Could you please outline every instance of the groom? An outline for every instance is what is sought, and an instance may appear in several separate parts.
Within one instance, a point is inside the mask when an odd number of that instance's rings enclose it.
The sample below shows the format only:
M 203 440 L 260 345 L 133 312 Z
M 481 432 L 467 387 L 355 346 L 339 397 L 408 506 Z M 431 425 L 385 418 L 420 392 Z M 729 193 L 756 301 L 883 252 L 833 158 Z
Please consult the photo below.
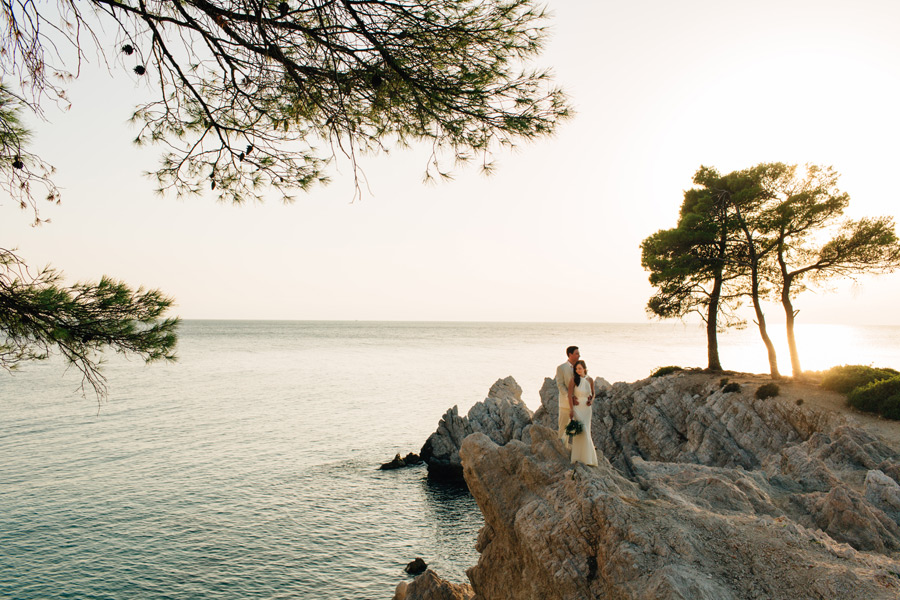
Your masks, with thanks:
M 577 400 L 569 394 L 569 384 L 572 380 L 574 376 L 574 366 L 581 356 L 577 346 L 570 346 L 566 349 L 567 361 L 558 366 L 555 379 L 558 388 L 559 394 L 558 426 L 560 439 L 565 440 L 566 435 L 565 430 L 570 420 L 570 406 L 574 406 L 578 404 Z

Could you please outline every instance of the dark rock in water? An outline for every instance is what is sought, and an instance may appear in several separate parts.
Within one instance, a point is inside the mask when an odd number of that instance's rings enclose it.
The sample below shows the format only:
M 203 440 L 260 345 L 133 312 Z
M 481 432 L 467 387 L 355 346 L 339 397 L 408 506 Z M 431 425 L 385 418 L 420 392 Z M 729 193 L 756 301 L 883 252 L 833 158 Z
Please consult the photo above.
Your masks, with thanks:
M 421 457 L 414 453 L 408 453 L 405 457 L 401 457 L 399 453 L 395 455 L 394 459 L 387 463 L 382 464 L 379 468 L 381 470 L 391 470 L 421 464 L 423 461 Z
M 413 453 L 409 453 L 402 459 L 406 466 L 411 466 L 421 464 L 424 460 L 417 454 Z
M 423 559 L 418 556 L 414 561 L 410 562 L 405 568 L 406 572 L 413 575 L 417 575 L 423 572 L 427 569 L 427 565 Z
M 431 481 L 461 486 L 465 487 L 466 484 L 463 475 L 461 466 L 451 463 L 443 461 L 437 461 L 428 463 L 427 468 L 428 476 Z
M 382 464 L 379 468 L 381 470 L 388 470 L 401 468 L 407 466 L 407 464 L 403 458 L 402 459 L 399 453 L 395 455 L 394 459 L 387 463 Z
M 446 479 L 462 480 L 462 469 L 459 459 L 458 450 L 464 438 L 472 432 L 467 419 L 458 415 L 458 406 L 454 406 L 443 415 L 436 431 L 427 439 L 420 452 L 422 458 L 428 465 L 429 476 Z

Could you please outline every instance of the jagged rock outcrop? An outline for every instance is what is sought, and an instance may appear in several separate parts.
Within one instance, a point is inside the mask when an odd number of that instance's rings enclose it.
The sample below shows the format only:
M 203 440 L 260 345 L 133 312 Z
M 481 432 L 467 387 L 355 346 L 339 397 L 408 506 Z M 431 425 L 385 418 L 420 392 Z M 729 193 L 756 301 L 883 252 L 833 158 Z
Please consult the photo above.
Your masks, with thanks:
M 781 515 L 764 491 L 765 480 L 739 476 L 741 470 L 688 464 L 683 472 L 672 465 L 655 465 L 639 459 L 634 462 L 638 481 L 629 480 L 602 458 L 598 467 L 572 466 L 563 446 L 551 429 L 535 426 L 528 429 L 522 440 L 499 446 L 483 435 L 475 434 L 465 439 L 461 452 L 466 480 L 484 515 L 485 525 L 477 540 L 481 559 L 468 573 L 478 600 L 579 600 L 587 598 L 725 600 L 743 598 L 833 598 L 869 600 L 895 598 L 900 594 L 900 562 L 879 554 L 858 552 L 816 529 L 806 528 Z
M 441 419 L 437 429 L 426 441 L 420 453 L 421 458 L 427 463 L 429 475 L 435 477 L 462 480 L 462 468 L 459 456 L 459 449 L 464 438 L 475 432 L 484 433 L 497 444 L 504 444 L 512 440 L 521 438 L 524 428 L 532 423 L 532 413 L 521 399 L 522 390 L 512 376 L 499 380 L 493 384 L 484 400 L 473 405 L 466 416 L 460 417 L 457 406 L 450 408 Z
M 893 479 L 884 474 L 882 471 L 876 469 L 868 471 L 865 481 L 865 497 L 872 504 L 880 509 L 895 522 L 900 522 L 900 485 Z
M 658 478 L 683 494 L 703 489 L 710 495 L 714 489 L 723 494 L 740 481 L 745 487 L 752 482 L 757 489 L 749 494 L 768 508 L 763 513 L 787 517 L 804 526 L 822 529 L 838 541 L 849 543 L 858 550 L 890 551 L 900 549 L 900 525 L 887 487 L 876 490 L 875 476 L 867 474 L 876 469 L 887 479 L 900 474 L 900 455 L 870 433 L 849 424 L 846 418 L 782 398 L 756 399 L 753 387 L 745 384 L 740 392 L 723 392 L 720 378 L 704 374 L 684 372 L 666 377 L 650 378 L 632 384 L 618 383 L 598 392 L 591 421 L 594 443 L 620 473 L 633 480 Z M 547 379 L 541 390 L 541 406 L 533 421 L 554 428 L 557 419 L 551 412 L 557 401 L 557 390 L 551 379 Z M 698 466 L 722 468 L 708 484 L 699 473 Z M 871 480 L 866 492 L 862 482 Z
M 835 598 L 900 598 L 900 453 L 838 414 L 820 411 L 790 394 L 764 400 L 755 399 L 755 382 L 743 382 L 740 391 L 724 392 L 722 379 L 707 374 L 686 372 L 666 377 L 598 387 L 593 409 L 592 435 L 601 457 L 599 467 L 571 466 L 562 443 L 555 439 L 557 392 L 553 379 L 545 380 L 531 427 L 501 428 L 492 420 L 494 435 L 476 435 L 467 418 L 454 450 L 464 468 L 465 480 L 486 517 L 477 544 L 482 559 L 468 573 L 478 600 L 609 597 L 626 599 Z
M 401 582 L 396 588 L 394 600 L 472 600 L 474 593 L 471 586 L 467 584 L 452 584 L 442 579 L 433 571 L 428 569 L 411 582 Z
M 723 393 L 716 377 L 684 373 L 666 377 L 650 378 L 632 384 L 618 383 L 598 391 L 592 419 L 592 432 L 596 445 L 618 469 L 628 473 L 630 456 L 640 456 L 646 460 L 703 464 L 712 466 L 756 468 L 771 454 L 791 444 L 803 441 L 816 432 L 830 430 L 842 422 L 836 417 L 776 399 L 758 400 L 747 385 L 742 392 Z M 553 380 L 548 378 L 540 391 L 542 409 L 535 414 L 535 423 L 554 428 L 556 420 L 557 393 Z

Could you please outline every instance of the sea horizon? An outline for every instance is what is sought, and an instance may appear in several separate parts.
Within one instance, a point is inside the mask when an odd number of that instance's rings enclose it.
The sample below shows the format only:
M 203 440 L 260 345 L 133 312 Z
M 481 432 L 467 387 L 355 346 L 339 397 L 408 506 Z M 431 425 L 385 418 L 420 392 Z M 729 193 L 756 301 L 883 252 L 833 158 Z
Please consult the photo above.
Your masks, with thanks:
M 696 327 L 705 330 L 705 323 L 674 320 L 620 321 L 574 321 L 552 320 L 476 320 L 454 319 L 315 319 L 281 318 L 208 317 L 188 317 L 176 316 L 180 321 L 262 322 L 307 323 L 399 323 L 422 324 L 511 324 L 530 325 L 534 324 L 561 325 L 651 325 Z M 807 322 L 799 320 L 794 324 L 798 327 L 811 326 L 841 326 L 866 328 L 879 327 L 900 328 L 900 323 L 887 324 L 832 322 Z M 785 327 L 785 321 L 767 317 L 767 329 L 778 329 Z M 739 327 L 729 327 L 719 332 L 720 334 L 748 329 L 759 331 L 754 323 Z

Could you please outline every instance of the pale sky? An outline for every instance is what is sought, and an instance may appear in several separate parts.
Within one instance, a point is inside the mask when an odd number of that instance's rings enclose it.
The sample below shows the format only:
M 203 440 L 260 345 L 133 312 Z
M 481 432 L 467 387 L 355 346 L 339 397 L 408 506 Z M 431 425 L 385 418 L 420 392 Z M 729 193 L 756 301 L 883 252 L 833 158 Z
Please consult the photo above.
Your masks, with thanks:
M 35 150 L 56 167 L 64 203 L 41 208 L 51 224 L 29 228 L 30 215 L 4 200 L 0 206 L 0 246 L 15 247 L 33 266 L 51 263 L 72 280 L 96 280 L 104 273 L 137 285 L 159 288 L 178 299 L 174 314 L 187 318 L 646 322 L 644 306 L 652 290 L 640 265 L 639 242 L 657 230 L 674 226 L 685 188 L 700 165 L 716 166 L 722 173 L 772 161 L 833 165 L 841 174 L 840 187 L 851 195 L 850 216 L 900 215 L 895 176 L 900 159 L 900 5 L 890 1 L 627 2 L 550 0 L 552 37 L 537 65 L 552 67 L 578 113 L 553 137 L 497 153 L 497 174 L 486 178 L 473 167 L 457 168 L 454 181 L 429 185 L 421 183 L 429 152 L 412 148 L 362 160 L 372 191 L 354 203 L 350 170 L 332 173 L 334 181 L 284 206 L 278 201 L 240 207 L 219 204 L 211 197 L 183 200 L 153 195 L 153 182 L 141 174 L 156 167 L 160 150 L 138 150 L 130 143 L 137 132 L 126 123 L 140 94 L 136 77 L 87 64 L 69 93 L 74 107 L 66 113 L 48 107 L 49 124 L 36 124 Z M 833 293 L 802 296 L 796 303 L 803 323 L 899 324 L 900 273 L 835 285 Z M 781 307 L 771 306 L 766 316 L 777 323 Z

